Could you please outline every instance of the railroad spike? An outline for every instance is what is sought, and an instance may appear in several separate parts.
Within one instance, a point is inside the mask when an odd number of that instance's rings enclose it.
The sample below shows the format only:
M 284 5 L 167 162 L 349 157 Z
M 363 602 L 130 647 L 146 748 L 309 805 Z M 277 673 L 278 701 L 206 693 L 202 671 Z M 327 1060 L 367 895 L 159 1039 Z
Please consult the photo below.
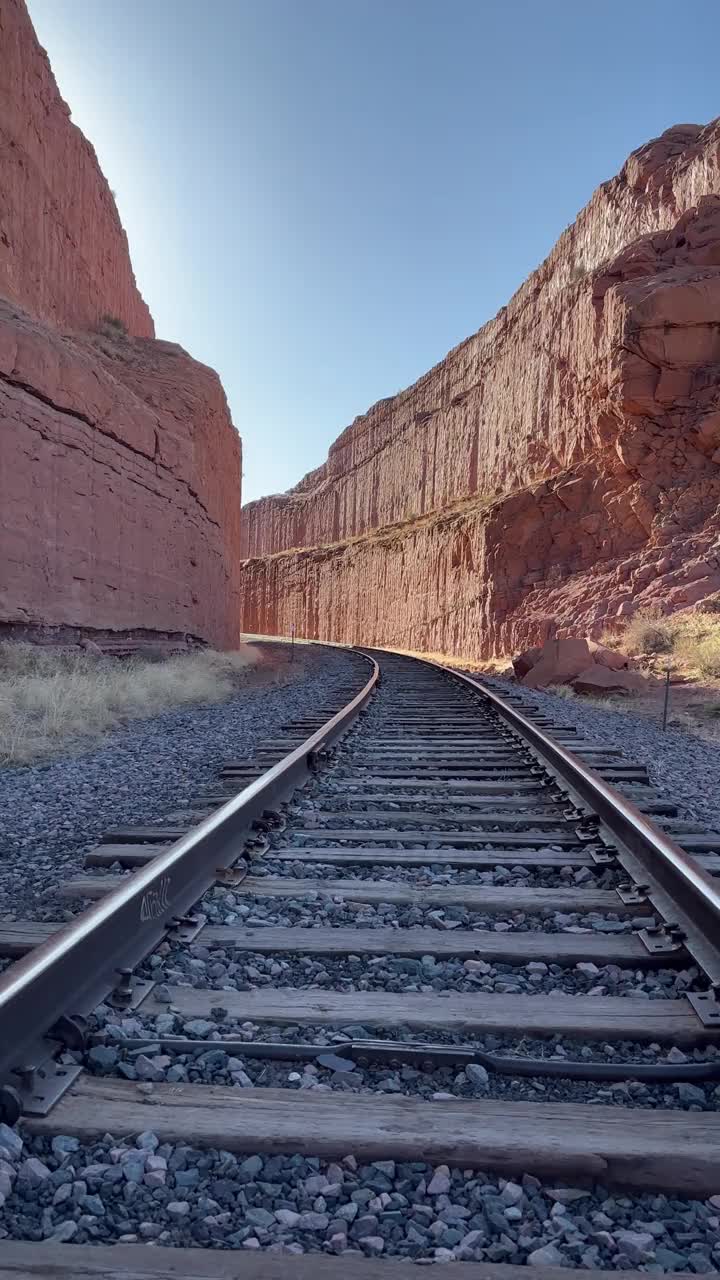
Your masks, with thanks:
M 133 993 L 132 979 L 133 975 L 133 970 L 129 968 L 118 968 L 116 971 L 120 980 L 116 983 L 111 995 L 111 1002 L 120 1007 L 127 1007 L 132 1003 Z

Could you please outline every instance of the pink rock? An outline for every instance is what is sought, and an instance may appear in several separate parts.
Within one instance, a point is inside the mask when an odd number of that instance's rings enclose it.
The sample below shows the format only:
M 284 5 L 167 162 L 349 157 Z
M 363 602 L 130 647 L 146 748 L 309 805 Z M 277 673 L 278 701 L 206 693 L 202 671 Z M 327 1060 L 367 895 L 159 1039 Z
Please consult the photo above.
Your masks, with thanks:
M 613 670 L 604 665 L 593 664 L 578 675 L 571 683 L 576 692 L 592 694 L 611 693 L 639 693 L 649 690 L 649 681 L 638 673 L 627 670 Z
M 585 639 L 566 638 L 546 642 L 537 662 L 522 680 L 523 685 L 530 688 L 543 688 L 549 685 L 567 683 L 591 664 L 591 655 L 588 643 Z
M 588 644 L 593 663 L 608 668 L 613 671 L 616 671 L 629 668 L 630 663 L 629 658 L 624 654 L 592 641 L 588 641 Z
M 512 659 L 512 666 L 516 677 L 520 680 L 532 669 L 539 659 L 542 653 L 542 649 L 538 646 L 534 646 L 520 654 Z

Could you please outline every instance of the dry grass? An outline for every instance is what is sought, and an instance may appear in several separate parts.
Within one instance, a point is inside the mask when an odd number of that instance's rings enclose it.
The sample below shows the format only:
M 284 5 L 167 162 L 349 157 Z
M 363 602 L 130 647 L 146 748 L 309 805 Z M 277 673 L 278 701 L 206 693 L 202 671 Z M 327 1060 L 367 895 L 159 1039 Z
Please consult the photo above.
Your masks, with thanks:
M 635 615 L 620 638 L 609 640 L 610 645 L 630 654 L 649 655 L 657 660 L 656 665 L 662 669 L 668 665 L 675 671 L 692 680 L 706 679 L 713 680 L 720 679 L 720 615 L 714 607 L 702 607 L 681 611 L 665 618 L 657 612 L 642 611 Z M 708 604 L 715 605 L 713 599 Z
M 688 674 L 712 679 L 720 679 L 720 616 L 697 611 L 690 615 L 676 615 L 680 621 L 674 635 L 673 655 Z
M 720 597 L 711 597 L 696 606 L 667 616 L 651 611 L 638 612 L 621 636 L 606 637 L 610 646 L 640 658 L 640 664 L 646 673 L 659 677 L 651 696 L 633 700 L 632 710 L 655 719 L 661 717 L 664 694 L 662 680 L 669 667 L 673 683 L 671 691 L 669 724 L 694 733 L 716 743 L 720 737 Z M 619 701 L 614 699 L 608 704 L 614 711 L 623 709 Z
M 572 687 L 566 684 L 553 684 L 548 686 L 543 691 L 568 700 L 576 700 L 578 696 Z
M 226 700 L 237 691 L 239 673 L 254 665 L 257 654 L 249 647 L 227 655 L 206 650 L 157 662 L 137 659 L 126 661 L 52 651 L 30 644 L 0 644 L 0 764 L 24 764 L 58 754 L 73 743 L 97 737 L 130 720 L 152 716 L 170 708 L 216 703 Z
M 648 609 L 636 613 L 629 623 L 622 637 L 622 648 L 629 652 L 658 654 L 672 652 L 675 632 L 672 621 L 663 617 L 659 610 Z
M 461 654 L 450 654 L 439 651 L 397 649 L 396 651 L 412 657 L 427 659 L 448 667 L 479 675 L 485 674 L 492 675 L 505 675 L 512 671 L 509 659 L 504 658 L 482 660 Z M 388 647 L 394 650 L 394 645 Z

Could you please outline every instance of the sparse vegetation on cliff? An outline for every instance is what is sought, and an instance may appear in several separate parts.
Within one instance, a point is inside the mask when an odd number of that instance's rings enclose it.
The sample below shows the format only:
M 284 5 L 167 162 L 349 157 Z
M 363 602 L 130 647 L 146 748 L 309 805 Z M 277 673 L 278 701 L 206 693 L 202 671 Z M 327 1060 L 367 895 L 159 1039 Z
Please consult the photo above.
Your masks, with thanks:
M 136 659 L 125 661 L 48 649 L 28 644 L 0 643 L 0 763 L 18 765 L 49 757 L 117 728 L 129 720 L 149 717 L 172 708 L 225 701 L 238 691 L 239 676 L 255 664 L 258 652 L 248 645 L 238 652 L 220 653 L 208 649 L 158 662 Z
M 104 315 L 101 319 L 99 327 L 99 332 L 108 337 L 127 336 L 127 329 L 122 320 L 115 316 L 109 315 Z

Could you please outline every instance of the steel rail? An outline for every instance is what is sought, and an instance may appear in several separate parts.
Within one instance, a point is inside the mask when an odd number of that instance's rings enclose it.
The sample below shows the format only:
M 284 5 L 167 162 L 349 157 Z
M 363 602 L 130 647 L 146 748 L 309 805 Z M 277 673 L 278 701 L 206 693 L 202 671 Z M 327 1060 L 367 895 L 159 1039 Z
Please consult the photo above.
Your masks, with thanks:
M 631 802 L 569 750 L 561 746 L 491 688 L 472 677 L 428 659 L 413 658 L 439 670 L 479 694 L 493 706 L 512 731 L 532 748 L 542 763 L 561 780 L 590 816 L 602 822 L 623 868 L 634 878 L 638 902 L 649 901 L 666 923 L 665 935 L 661 928 L 657 946 L 652 946 L 652 937 L 644 939 L 651 951 L 674 950 L 682 943 L 710 979 L 711 992 L 687 997 L 705 1024 L 720 1027 L 720 1002 L 715 998 L 720 988 L 720 889 L 717 882 L 696 861 Z M 384 651 L 410 657 L 392 649 Z
M 213 883 L 216 871 L 230 866 L 242 852 L 244 841 L 262 812 L 285 799 L 312 774 L 316 754 L 331 745 L 347 731 L 375 689 L 379 679 L 379 667 L 373 658 L 354 650 L 371 665 L 370 678 L 354 698 L 304 742 L 141 869 L 128 876 L 127 883 L 115 889 L 13 965 L 0 978 L 0 1083 L 16 1086 L 19 1069 L 25 1079 L 29 1078 L 28 1066 L 43 1056 L 43 1039 L 60 1018 L 85 1014 L 103 1001 L 164 936 Z

